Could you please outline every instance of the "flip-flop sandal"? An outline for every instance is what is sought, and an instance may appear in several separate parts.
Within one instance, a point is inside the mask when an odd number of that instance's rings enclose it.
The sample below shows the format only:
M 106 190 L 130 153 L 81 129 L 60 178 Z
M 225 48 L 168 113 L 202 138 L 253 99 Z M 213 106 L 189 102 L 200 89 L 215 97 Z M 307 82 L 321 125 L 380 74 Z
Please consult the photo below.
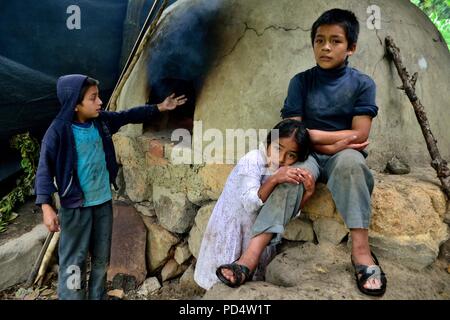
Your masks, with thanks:
M 372 296 L 381 296 L 385 293 L 387 285 L 387 281 L 386 276 L 379 264 L 378 260 L 375 255 L 371 252 L 372 257 L 376 265 L 371 265 L 369 266 L 365 265 L 355 264 L 351 256 L 351 261 L 353 266 L 355 270 L 355 275 L 358 288 L 362 293 Z M 381 287 L 377 289 L 369 289 L 364 287 L 365 283 L 372 278 L 380 279 L 381 283 Z
M 238 264 L 236 261 L 230 264 L 226 264 L 222 265 L 217 268 L 216 273 L 217 277 L 225 284 L 230 287 L 234 288 L 238 287 L 246 282 L 251 280 L 253 276 L 253 272 L 250 272 L 249 268 L 243 265 Z M 233 282 L 226 278 L 222 273 L 222 269 L 227 269 L 233 272 L 234 277 L 235 276 L 236 280 L 237 281 Z

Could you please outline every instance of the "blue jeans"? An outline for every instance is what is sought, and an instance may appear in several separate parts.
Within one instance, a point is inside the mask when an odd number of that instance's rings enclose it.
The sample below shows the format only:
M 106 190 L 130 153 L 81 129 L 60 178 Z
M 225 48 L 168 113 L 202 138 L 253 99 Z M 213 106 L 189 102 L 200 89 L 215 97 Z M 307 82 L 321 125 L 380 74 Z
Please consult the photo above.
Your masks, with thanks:
M 106 275 L 109 264 L 111 243 L 113 214 L 112 213 L 112 200 L 99 205 L 87 207 L 82 207 L 74 209 L 61 208 L 59 212 L 60 225 L 61 229 L 59 247 L 59 263 L 58 296 L 60 300 L 86 300 L 86 265 L 89 252 L 91 256 L 91 269 L 88 287 L 88 299 L 93 300 L 100 300 L 106 298 Z

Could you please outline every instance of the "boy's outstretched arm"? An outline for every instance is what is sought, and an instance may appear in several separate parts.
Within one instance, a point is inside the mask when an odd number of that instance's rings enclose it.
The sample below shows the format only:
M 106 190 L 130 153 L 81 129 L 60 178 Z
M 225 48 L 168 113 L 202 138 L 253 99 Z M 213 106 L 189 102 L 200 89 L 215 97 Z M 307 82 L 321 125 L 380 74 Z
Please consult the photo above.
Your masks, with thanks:
M 150 120 L 156 116 L 160 112 L 168 111 L 173 110 L 177 107 L 184 104 L 187 100 L 184 95 L 176 97 L 175 98 L 175 94 L 172 94 L 159 104 L 155 105 L 148 105 L 137 107 L 122 111 L 118 112 L 112 112 L 104 111 L 100 113 L 100 119 L 105 120 L 107 123 L 112 135 L 115 133 L 123 126 L 131 123 L 134 124 L 142 123 Z
M 174 93 L 173 93 L 165 99 L 162 103 L 158 104 L 157 105 L 158 110 L 161 112 L 167 111 L 174 110 L 177 106 L 182 105 L 187 101 L 187 99 L 184 94 L 176 98 Z

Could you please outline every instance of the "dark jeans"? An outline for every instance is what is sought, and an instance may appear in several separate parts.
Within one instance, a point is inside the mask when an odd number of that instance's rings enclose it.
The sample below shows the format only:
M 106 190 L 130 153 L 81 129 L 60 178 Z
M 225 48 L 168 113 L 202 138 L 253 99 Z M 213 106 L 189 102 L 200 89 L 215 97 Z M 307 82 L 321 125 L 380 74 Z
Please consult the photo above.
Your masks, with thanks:
M 91 256 L 91 270 L 88 287 L 89 288 L 88 299 L 93 300 L 98 300 L 106 298 L 106 273 L 109 265 L 112 230 L 112 200 L 99 205 L 87 207 L 82 207 L 74 209 L 61 208 L 59 212 L 59 217 L 61 229 L 59 247 L 59 265 L 58 296 L 60 300 L 82 300 L 86 299 L 86 263 L 89 252 Z

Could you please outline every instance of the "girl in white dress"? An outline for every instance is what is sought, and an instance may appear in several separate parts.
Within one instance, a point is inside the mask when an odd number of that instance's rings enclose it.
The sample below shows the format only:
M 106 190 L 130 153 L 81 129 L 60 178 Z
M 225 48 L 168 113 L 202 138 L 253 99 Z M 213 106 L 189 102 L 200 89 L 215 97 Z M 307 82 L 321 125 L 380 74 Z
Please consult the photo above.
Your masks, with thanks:
M 216 274 L 218 267 L 237 260 L 246 249 L 252 236 L 251 229 L 260 209 L 277 185 L 283 183 L 303 184 L 305 190 L 300 205 L 300 209 L 314 191 L 315 178 L 311 174 L 311 170 L 291 166 L 298 161 L 303 162 L 307 159 L 309 152 L 309 135 L 303 123 L 289 119 L 282 121 L 275 126 L 267 136 L 266 147 L 261 150 L 252 150 L 241 158 L 228 177 L 222 193 L 215 206 L 203 237 L 194 275 L 194 279 L 198 285 L 208 290 L 220 280 Z M 254 280 L 263 280 L 266 267 L 275 254 L 275 245 L 269 245 L 264 250 L 260 257 L 258 266 L 253 274 L 248 277 Z M 297 216 L 297 212 L 292 213 L 290 217 Z M 282 232 L 278 237 L 278 242 Z

